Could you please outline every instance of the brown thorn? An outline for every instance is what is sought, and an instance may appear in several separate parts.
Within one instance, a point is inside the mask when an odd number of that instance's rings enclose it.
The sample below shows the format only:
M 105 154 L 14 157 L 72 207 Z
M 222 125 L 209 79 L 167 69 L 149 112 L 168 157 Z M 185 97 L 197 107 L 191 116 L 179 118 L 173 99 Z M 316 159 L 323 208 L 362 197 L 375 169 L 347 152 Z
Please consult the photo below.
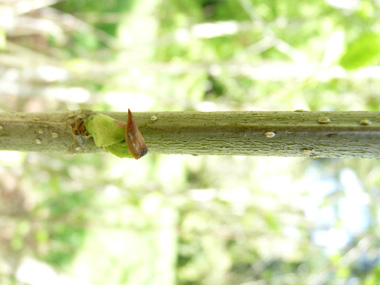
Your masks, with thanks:
M 147 154 L 148 150 L 144 139 L 136 124 L 131 111 L 128 108 L 128 120 L 126 128 L 126 143 L 128 150 L 132 156 L 136 159 L 138 159 Z

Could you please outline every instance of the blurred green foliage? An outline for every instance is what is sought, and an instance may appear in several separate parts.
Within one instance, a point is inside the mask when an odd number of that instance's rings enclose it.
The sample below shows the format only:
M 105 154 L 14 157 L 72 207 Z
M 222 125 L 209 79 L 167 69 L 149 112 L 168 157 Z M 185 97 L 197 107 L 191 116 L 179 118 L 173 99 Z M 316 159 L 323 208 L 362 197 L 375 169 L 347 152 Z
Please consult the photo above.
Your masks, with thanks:
M 368 65 L 380 62 L 380 34 L 371 33 L 369 34 L 363 34 L 356 40 L 348 46 L 347 51 L 343 55 L 340 62 L 343 67 L 347 69 L 356 69 Z
M 26 256 L 32 256 L 49 264 L 60 272 L 88 280 L 93 284 L 374 284 L 379 282 L 379 234 L 378 225 L 380 177 L 379 161 L 326 159 L 322 160 L 279 158 L 164 156 L 150 155 L 138 161 L 118 159 L 108 155 L 65 156 L 29 153 L 25 155 L 3 152 L 0 156 L 0 224 L 1 284 L 13 284 Z M 102 110 L 238 110 L 380 110 L 379 57 L 379 5 L 370 0 L 354 1 L 239 0 L 169 1 L 82 1 L 66 0 L 54 5 L 18 12 L 15 3 L 1 2 L 0 14 L 13 18 L 0 25 L 0 71 L 0 107 L 2 111 L 48 111 L 83 108 Z M 346 205 L 357 218 L 347 215 Z

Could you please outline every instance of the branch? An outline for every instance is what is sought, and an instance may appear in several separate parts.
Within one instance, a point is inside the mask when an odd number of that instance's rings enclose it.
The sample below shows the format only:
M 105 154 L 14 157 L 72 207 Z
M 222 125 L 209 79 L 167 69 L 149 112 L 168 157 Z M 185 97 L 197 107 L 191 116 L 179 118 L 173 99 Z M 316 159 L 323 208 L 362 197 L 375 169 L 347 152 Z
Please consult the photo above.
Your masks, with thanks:
M 357 111 L 353 112 L 146 112 L 134 113 L 135 120 L 151 153 L 206 155 L 240 155 L 273 156 L 345 157 L 380 158 L 380 112 L 370 112 Z M 84 122 L 88 117 L 96 112 L 85 110 L 78 111 L 43 113 L 0 113 L 0 150 L 9 150 L 72 153 L 84 153 L 105 152 L 102 148 L 96 147 L 92 138 L 87 133 L 84 127 Z M 112 117 L 117 120 L 127 122 L 128 112 L 98 112 Z

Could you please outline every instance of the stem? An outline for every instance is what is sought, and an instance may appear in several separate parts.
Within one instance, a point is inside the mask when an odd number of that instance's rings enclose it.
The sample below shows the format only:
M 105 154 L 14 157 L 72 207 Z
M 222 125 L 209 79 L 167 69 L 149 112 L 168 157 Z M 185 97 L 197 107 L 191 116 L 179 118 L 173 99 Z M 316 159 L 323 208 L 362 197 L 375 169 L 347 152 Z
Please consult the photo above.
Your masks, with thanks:
M 350 157 L 380 158 L 380 112 L 372 112 L 357 111 L 353 112 L 150 112 L 132 113 L 151 153 L 209 155 L 240 155 L 273 156 Z M 83 110 L 66 112 L 50 113 L 0 113 L 0 149 L 7 150 L 79 153 L 103 152 L 104 150 L 95 146 L 91 137 L 87 136 L 82 124 L 83 120 L 95 112 Z M 121 121 L 127 121 L 128 112 L 99 112 Z

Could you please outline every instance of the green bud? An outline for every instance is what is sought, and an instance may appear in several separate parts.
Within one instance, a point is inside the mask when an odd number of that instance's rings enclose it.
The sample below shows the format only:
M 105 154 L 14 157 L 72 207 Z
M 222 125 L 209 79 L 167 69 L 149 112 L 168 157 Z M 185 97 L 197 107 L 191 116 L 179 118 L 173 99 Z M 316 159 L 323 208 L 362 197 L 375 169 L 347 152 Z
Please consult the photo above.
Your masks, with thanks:
M 125 158 L 123 157 L 129 158 L 133 158 L 133 157 L 129 152 L 126 144 L 124 140 L 123 142 L 119 142 L 111 145 L 109 146 L 104 147 L 104 149 L 121 158 Z
M 87 131 L 94 139 L 96 146 L 101 147 L 106 147 L 119 142 L 125 141 L 125 129 L 121 128 L 116 125 L 116 120 L 108 116 L 101 114 L 96 114 L 90 116 L 85 122 L 85 126 Z

